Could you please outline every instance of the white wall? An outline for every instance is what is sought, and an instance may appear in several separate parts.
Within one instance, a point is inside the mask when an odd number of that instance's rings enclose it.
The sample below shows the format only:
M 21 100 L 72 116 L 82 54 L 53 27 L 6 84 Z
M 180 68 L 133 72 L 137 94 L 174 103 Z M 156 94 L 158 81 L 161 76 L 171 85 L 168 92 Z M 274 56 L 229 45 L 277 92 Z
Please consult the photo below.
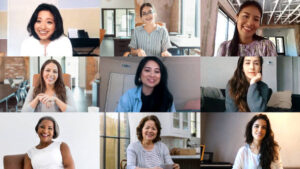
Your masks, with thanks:
M 277 74 L 278 80 L 277 78 L 278 86 L 278 91 L 282 91 L 287 90 L 291 91 L 295 94 L 299 94 L 300 92 L 300 83 L 299 79 L 300 71 L 300 58 L 296 57 L 279 57 L 278 60 L 277 64 L 278 68 Z
M 78 60 L 79 65 L 79 69 L 78 67 L 79 73 L 78 71 L 79 78 L 78 76 L 79 80 L 79 87 L 84 88 L 86 87 L 86 58 L 84 57 L 79 57 L 79 62 Z
M 59 0 L 58 3 L 58 7 L 62 9 L 69 8 L 96 8 L 94 7 L 99 8 L 100 4 L 100 1 L 98 0 L 90 0 L 86 1 L 78 0 Z
M 225 89 L 227 84 L 229 80 L 233 75 L 237 65 L 238 57 L 201 57 L 200 63 L 200 67 L 201 87 L 214 87 L 222 89 Z M 263 72 L 263 81 L 268 84 L 269 88 L 272 88 L 273 92 L 278 90 L 277 89 L 277 77 L 276 79 L 277 73 L 276 75 L 277 69 L 277 62 L 276 57 L 264 57 Z
M 8 18 L 7 22 L 8 24 L 7 35 L 8 39 L 7 44 L 7 55 L 10 56 L 20 56 L 20 50 L 22 42 L 26 37 L 30 37 L 27 31 L 27 25 L 34 11 L 38 5 L 44 2 L 49 3 L 56 5 L 57 5 L 58 0 L 28 0 L 24 1 L 16 0 L 9 0 L 8 3 Z
M 11 113 L 7 114 L 2 112 L 0 115 L 0 161 L 3 161 L 3 156 L 5 155 L 22 154 L 27 152 L 31 147 L 36 146 L 39 142 L 38 137 L 34 130 L 35 126 L 39 119 L 43 116 L 51 116 L 55 118 L 60 128 L 60 136 L 56 140 L 62 141 L 68 144 L 71 151 L 72 156 L 75 163 L 75 167 L 79 169 L 100 169 L 100 137 L 100 133 L 99 129 L 100 123 L 100 115 L 97 113 L 49 113 L 23 113 L 19 114 Z M 0 169 L 3 169 L 3 163 L 0 165 Z
M 294 29 L 284 28 L 285 29 L 281 28 L 277 29 L 264 29 L 263 32 L 263 36 L 283 36 L 284 38 L 285 52 L 286 56 L 297 56 L 297 53 L 295 37 L 295 33 Z
M 202 117 L 205 122 L 205 126 L 203 124 L 202 137 L 203 142 L 206 146 L 205 152 L 214 152 L 214 161 L 218 161 L 229 162 L 233 163 L 237 152 L 239 148 L 245 144 L 245 140 L 244 135 L 246 125 L 255 114 L 256 113 L 202 113 Z M 300 167 L 300 163 L 299 158 L 300 154 L 299 150 L 300 144 L 300 134 L 298 130 L 299 126 L 300 117 L 300 113 L 268 113 L 268 114 L 275 137 L 275 140 L 278 141 L 280 148 L 281 148 L 280 153 L 284 168 L 285 167 Z

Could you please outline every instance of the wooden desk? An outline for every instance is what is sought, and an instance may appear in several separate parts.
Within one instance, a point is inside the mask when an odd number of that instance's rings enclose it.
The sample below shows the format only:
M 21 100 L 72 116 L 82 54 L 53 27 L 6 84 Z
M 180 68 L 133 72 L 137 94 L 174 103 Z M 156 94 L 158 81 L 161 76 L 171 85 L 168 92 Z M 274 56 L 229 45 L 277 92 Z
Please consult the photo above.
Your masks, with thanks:
M 8 99 L 14 96 L 16 91 L 18 90 L 15 88 L 11 88 L 10 85 L 6 84 L 0 84 L 0 103 L 4 102 L 5 100 L 6 104 L 6 108 L 5 106 L 6 109 L 4 110 L 8 111 Z
M 180 49 L 181 56 L 182 55 L 184 55 L 183 51 L 184 49 L 188 49 L 188 56 L 190 53 L 190 49 L 199 48 L 200 50 L 200 38 L 188 38 L 176 36 L 170 36 L 170 40 L 173 45 Z

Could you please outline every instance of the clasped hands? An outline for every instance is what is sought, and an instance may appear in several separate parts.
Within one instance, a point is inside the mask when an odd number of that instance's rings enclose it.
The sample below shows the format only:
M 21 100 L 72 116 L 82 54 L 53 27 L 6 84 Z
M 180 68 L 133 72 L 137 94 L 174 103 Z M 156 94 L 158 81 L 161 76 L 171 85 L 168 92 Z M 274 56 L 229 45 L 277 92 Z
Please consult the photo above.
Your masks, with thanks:
M 50 96 L 46 94 L 42 93 L 41 93 L 37 95 L 36 98 L 36 100 L 37 98 L 39 102 L 46 105 L 47 108 L 49 108 L 53 106 L 56 100 L 56 97 L 54 96 Z

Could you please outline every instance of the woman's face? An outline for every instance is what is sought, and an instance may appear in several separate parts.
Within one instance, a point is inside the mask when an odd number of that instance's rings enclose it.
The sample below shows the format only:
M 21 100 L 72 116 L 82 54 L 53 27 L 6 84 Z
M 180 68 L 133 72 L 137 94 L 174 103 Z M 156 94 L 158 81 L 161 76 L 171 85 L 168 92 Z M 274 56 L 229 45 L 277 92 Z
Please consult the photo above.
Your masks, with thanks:
M 54 32 L 55 30 L 55 24 L 54 17 L 51 12 L 46 10 L 43 10 L 38 13 L 38 17 L 37 20 L 34 25 L 34 29 L 36 33 L 40 39 L 41 40 L 50 40 L 50 38 Z
M 142 70 L 141 75 L 141 77 L 140 77 L 143 84 L 143 86 L 150 88 L 154 88 L 156 86 L 160 83 L 161 75 L 161 73 L 159 65 L 154 61 L 151 60 L 147 62 Z
M 260 119 L 256 120 L 253 124 L 252 129 L 252 135 L 254 140 L 258 141 L 262 141 L 266 134 L 267 126 L 267 125 L 266 121 L 262 119 Z
M 50 120 L 44 120 L 39 124 L 37 133 L 39 137 L 41 142 L 51 142 L 53 138 L 54 132 L 54 123 Z
M 158 130 L 157 132 L 157 128 L 154 121 L 153 120 L 149 120 L 147 121 L 146 121 L 143 128 L 142 127 L 142 132 L 143 140 L 146 141 L 152 141 L 156 138 Z
M 54 85 L 58 77 L 58 69 L 56 65 L 57 64 L 51 63 L 50 63 L 46 65 L 44 70 L 43 73 L 43 79 L 46 85 Z
M 261 72 L 260 58 L 258 57 L 248 56 L 250 57 L 246 57 L 244 58 L 243 67 L 243 71 L 248 81 L 252 79 L 254 77 L 259 73 Z
M 153 8 L 149 7 L 150 6 L 145 6 L 142 10 L 142 19 L 143 23 L 147 24 L 148 23 L 153 23 L 155 22 L 154 19 L 155 14 L 154 13 Z
M 239 34 L 240 37 L 248 38 L 252 38 L 252 37 L 256 32 L 260 25 L 260 21 L 261 15 L 258 9 L 254 6 L 248 6 L 244 8 L 243 8 L 237 16 L 237 27 Z

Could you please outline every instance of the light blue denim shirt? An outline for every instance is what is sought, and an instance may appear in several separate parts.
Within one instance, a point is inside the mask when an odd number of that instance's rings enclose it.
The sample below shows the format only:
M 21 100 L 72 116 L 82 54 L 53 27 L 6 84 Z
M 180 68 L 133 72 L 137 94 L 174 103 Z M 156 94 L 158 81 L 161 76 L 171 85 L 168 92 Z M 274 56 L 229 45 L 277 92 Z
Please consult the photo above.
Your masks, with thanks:
M 115 110 L 115 112 L 140 112 L 140 111 L 142 107 L 142 101 L 141 97 L 142 87 L 141 86 L 134 88 L 130 89 L 125 93 L 124 94 L 120 99 L 117 107 Z M 176 112 L 175 106 L 173 101 L 173 103 L 171 107 L 168 111 L 169 112 Z

